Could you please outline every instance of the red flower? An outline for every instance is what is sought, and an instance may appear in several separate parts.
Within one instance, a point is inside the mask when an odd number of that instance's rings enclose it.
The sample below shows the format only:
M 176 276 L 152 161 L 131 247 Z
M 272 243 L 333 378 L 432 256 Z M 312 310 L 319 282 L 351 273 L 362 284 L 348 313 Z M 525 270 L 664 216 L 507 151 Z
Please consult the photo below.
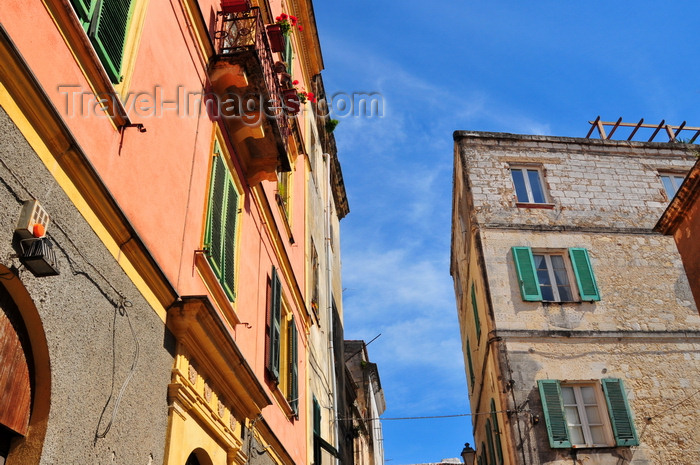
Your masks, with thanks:
M 298 26 L 299 31 L 303 31 L 303 27 L 302 26 Z
M 287 19 L 288 16 L 284 13 L 283 12 L 280 16 L 280 17 L 282 20 Z
M 299 84 L 299 81 L 297 80 L 295 80 L 291 83 L 296 86 L 297 85 Z

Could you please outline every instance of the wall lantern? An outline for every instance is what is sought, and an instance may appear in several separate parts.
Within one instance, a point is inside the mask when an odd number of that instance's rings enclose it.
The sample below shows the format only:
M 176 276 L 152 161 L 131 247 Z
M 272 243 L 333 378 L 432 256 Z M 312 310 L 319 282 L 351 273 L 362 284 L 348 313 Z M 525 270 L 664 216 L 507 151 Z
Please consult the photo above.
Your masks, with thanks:
M 476 454 L 476 451 L 472 448 L 471 447 L 469 443 L 465 443 L 465 445 L 461 453 L 461 455 L 463 459 L 465 465 L 473 465 Z
M 22 252 L 18 259 L 35 277 L 54 276 L 59 274 L 58 265 L 56 255 L 51 242 L 47 237 L 25 239 L 20 241 Z
M 33 199 L 23 203 L 18 223 L 14 234 L 19 243 L 20 253 L 18 257 L 21 263 L 33 274 L 38 277 L 59 275 L 57 258 L 51 242 L 45 235 L 49 222 L 49 216 L 37 200 Z

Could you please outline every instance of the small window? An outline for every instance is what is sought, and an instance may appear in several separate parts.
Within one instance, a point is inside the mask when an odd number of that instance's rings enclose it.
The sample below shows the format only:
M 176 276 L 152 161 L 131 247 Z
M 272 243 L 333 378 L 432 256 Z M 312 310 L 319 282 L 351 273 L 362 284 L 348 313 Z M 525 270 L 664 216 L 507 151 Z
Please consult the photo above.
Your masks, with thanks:
M 551 448 L 565 448 L 627 446 L 639 445 L 638 439 L 622 382 L 620 379 L 603 379 L 600 383 L 588 381 L 576 382 L 553 380 L 539 380 L 538 383 Z
M 535 167 L 511 167 L 511 173 L 516 195 L 517 202 L 522 203 L 529 203 L 542 204 L 547 203 L 544 188 L 543 178 L 541 170 Z
M 683 182 L 685 178 L 685 174 L 664 173 L 660 173 L 660 177 L 664 187 L 666 193 L 669 199 L 673 199 L 680 186 Z
M 587 249 L 571 248 L 567 250 L 533 249 L 529 247 L 513 247 L 512 252 L 517 274 L 519 287 L 524 301 L 564 302 L 591 301 L 601 300 Z

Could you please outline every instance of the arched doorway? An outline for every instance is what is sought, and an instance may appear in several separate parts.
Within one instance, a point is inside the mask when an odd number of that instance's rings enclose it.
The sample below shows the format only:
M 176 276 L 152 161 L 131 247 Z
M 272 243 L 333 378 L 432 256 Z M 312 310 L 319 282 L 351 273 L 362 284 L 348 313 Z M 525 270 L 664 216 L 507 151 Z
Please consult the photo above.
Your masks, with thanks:
M 11 465 L 23 463 L 38 463 L 43 445 L 50 402 L 50 374 L 47 342 L 39 314 L 27 290 L 19 278 L 12 270 L 0 265 L 0 465 Z
M 4 286 L 0 282 L 0 464 L 4 463 L 13 440 L 27 435 L 29 426 L 34 378 L 33 359 L 28 334 L 21 315 L 17 306 Z

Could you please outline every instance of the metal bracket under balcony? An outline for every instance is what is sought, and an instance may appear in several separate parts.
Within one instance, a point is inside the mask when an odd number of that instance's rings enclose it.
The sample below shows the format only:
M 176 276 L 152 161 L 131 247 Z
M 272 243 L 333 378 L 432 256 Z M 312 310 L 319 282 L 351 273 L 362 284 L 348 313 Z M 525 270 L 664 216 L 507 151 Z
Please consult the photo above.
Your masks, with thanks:
M 263 180 L 276 180 L 277 171 L 291 171 L 291 165 L 288 147 L 290 132 L 289 120 L 282 103 L 280 83 L 274 69 L 272 56 L 259 8 L 255 7 L 246 12 L 229 14 L 219 14 L 215 38 L 217 55 L 211 60 L 208 71 L 216 101 L 211 102 L 208 109 L 214 117 L 220 117 L 227 129 L 241 161 L 249 184 L 254 185 Z

